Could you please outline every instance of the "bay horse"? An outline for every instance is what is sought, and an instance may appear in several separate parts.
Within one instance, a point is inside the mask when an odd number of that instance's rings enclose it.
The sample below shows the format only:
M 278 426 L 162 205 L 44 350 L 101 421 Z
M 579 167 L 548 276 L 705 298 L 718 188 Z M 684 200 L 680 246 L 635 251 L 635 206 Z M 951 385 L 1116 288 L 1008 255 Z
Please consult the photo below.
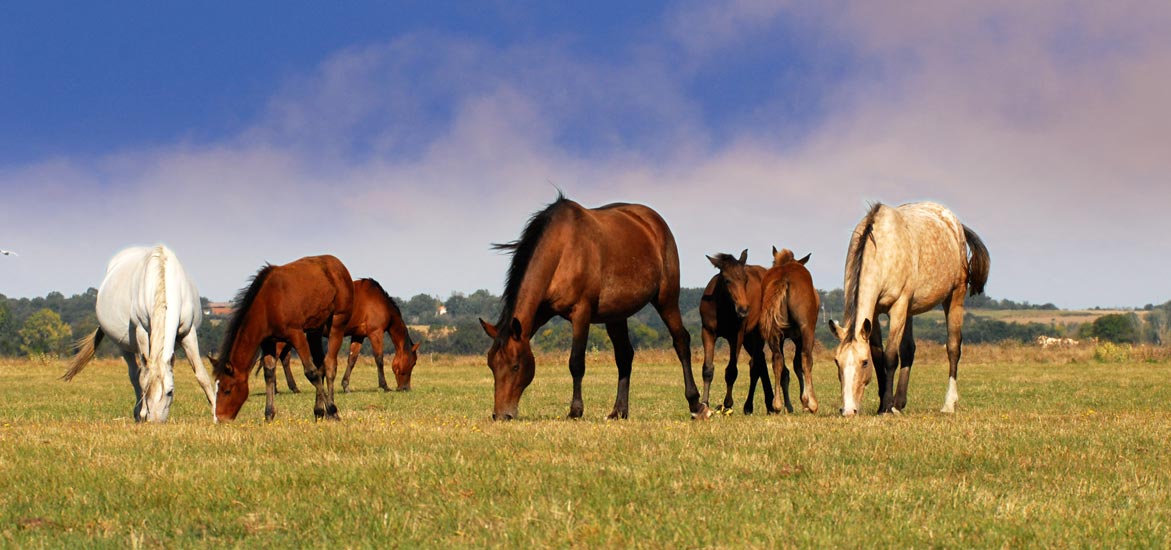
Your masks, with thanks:
M 842 415 L 856 415 L 869 375 L 873 347 L 882 348 L 881 328 L 875 316 L 886 313 L 889 318 L 889 335 L 882 362 L 875 361 L 880 395 L 879 414 L 904 411 L 911 367 L 914 361 L 915 345 L 909 318 L 943 304 L 948 334 L 949 383 L 941 413 L 953 413 L 958 399 L 956 379 L 962 344 L 962 328 L 965 293 L 982 294 L 988 278 L 990 261 L 987 249 L 976 233 L 958 221 L 954 213 L 935 202 L 906 203 L 894 209 L 876 202 L 854 230 L 847 255 L 844 280 L 845 306 L 843 326 L 829 320 L 830 329 L 839 340 L 835 355 L 843 396 Z M 898 385 L 894 392 L 894 370 L 900 367 Z
M 714 375 L 714 355 L 717 338 L 724 338 L 729 344 L 729 361 L 725 369 L 726 394 L 721 409 L 733 408 L 733 388 L 738 375 L 738 359 L 741 348 L 747 349 L 750 357 L 750 379 L 748 395 L 743 408 L 745 414 L 752 414 L 755 388 L 758 379 L 762 379 L 766 408 L 769 413 L 777 412 L 773 404 L 773 393 L 765 361 L 764 342 L 760 330 L 761 282 L 765 273 L 764 267 L 747 264 L 747 249 L 738 258 L 724 253 L 706 257 L 720 271 L 711 278 L 706 286 L 699 305 L 704 353 L 702 402 L 709 403 L 710 388 Z
M 608 419 L 629 417 L 629 386 L 634 350 L 629 337 L 627 319 L 649 303 L 656 309 L 672 336 L 675 351 L 682 366 L 686 397 L 693 418 L 707 418 L 711 412 L 700 400 L 690 364 L 690 337 L 683 324 L 679 308 L 679 262 L 676 244 L 668 225 L 655 211 L 643 205 L 619 203 L 588 209 L 560 194 L 555 201 L 531 217 L 518 240 L 493 247 L 513 254 L 502 299 L 502 312 L 496 325 L 480 319 L 482 327 L 493 341 L 486 358 L 494 378 L 494 420 L 510 420 L 517 416 L 520 397 L 533 379 L 536 365 L 530 342 L 537 330 L 556 315 L 572 323 L 573 341 L 568 366 L 573 379 L 573 393 L 568 416 L 579 419 L 583 413 L 582 393 L 587 337 L 591 323 L 603 323 L 612 342 L 618 371 L 617 397 Z
M 336 373 L 337 357 L 353 307 L 354 286 L 348 270 L 336 257 L 326 255 L 303 258 L 281 266 L 264 265 L 233 301 L 234 312 L 230 319 L 219 358 L 212 358 L 217 382 L 216 417 L 221 420 L 233 420 L 249 395 L 248 377 L 258 351 L 275 357 L 277 342 L 291 344 L 303 361 L 305 374 L 316 390 L 314 414 L 317 419 L 339 420 L 333 396 L 333 383 Z M 275 372 L 266 368 L 266 421 L 274 417 Z M 328 350 L 322 350 L 322 336 L 328 336 Z
M 198 290 L 173 252 L 162 244 L 151 247 L 131 247 L 118 252 L 109 262 L 96 299 L 96 312 L 99 328 L 78 342 L 78 352 L 71 360 L 62 380 L 71 381 L 95 355 L 97 346 L 108 336 L 121 348 L 135 394 L 133 416 L 136 421 L 165 422 L 168 418 L 174 390 L 173 363 L 176 342 L 180 343 L 213 410 L 217 401 L 214 387 L 200 357 L 197 331 L 203 317 Z
M 809 254 L 796 261 L 792 252 L 787 249 L 778 250 L 773 246 L 774 261 L 771 268 L 766 272 L 762 281 L 761 316 L 761 332 L 772 353 L 774 377 L 778 384 L 775 394 L 778 398 L 783 395 L 785 409 L 791 413 L 793 409 L 789 396 L 789 374 L 784 357 L 784 343 L 786 338 L 793 341 L 795 345 L 793 369 L 798 378 L 803 409 L 814 414 L 819 410 L 813 387 L 812 371 L 816 324 L 820 305 L 820 297 L 813 284 L 811 276 L 805 265 L 810 258 Z M 773 405 L 777 410 L 781 405 L 778 399 Z
M 370 278 L 355 280 L 352 313 L 344 334 L 351 338 L 348 363 L 342 382 L 343 392 L 349 393 L 349 383 L 352 371 L 358 360 L 364 340 L 370 341 L 378 375 L 379 387 L 385 391 L 391 391 L 384 374 L 383 334 L 388 333 L 396 350 L 391 365 L 396 381 L 396 391 L 409 391 L 411 387 L 411 375 L 417 362 L 418 343 L 413 343 L 399 307 L 378 282 Z M 298 392 L 290 366 L 290 355 L 283 343 L 278 343 L 276 352 L 282 364 L 287 385 L 292 392 Z

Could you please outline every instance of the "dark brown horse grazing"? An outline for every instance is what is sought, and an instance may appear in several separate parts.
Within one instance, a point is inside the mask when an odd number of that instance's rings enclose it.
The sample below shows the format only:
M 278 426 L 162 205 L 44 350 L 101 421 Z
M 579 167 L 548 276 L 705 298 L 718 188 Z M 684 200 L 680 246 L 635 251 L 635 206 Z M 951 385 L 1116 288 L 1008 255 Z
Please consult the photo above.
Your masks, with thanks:
M 277 342 L 291 343 L 302 359 L 313 358 L 305 366 L 305 375 L 316 388 L 314 413 L 317 418 L 339 419 L 333 397 L 333 381 L 336 373 L 337 357 L 351 313 L 353 302 L 353 282 L 347 269 L 336 257 L 328 256 L 307 257 L 281 266 L 266 265 L 253 278 L 249 286 L 242 290 L 234 302 L 235 311 L 230 319 L 220 358 L 213 358 L 217 383 L 216 418 L 222 420 L 233 420 L 249 394 L 248 377 L 259 349 L 267 355 L 275 355 Z M 274 416 L 275 371 L 266 368 L 267 398 L 265 416 L 270 421 Z M 328 351 L 322 350 L 322 335 L 328 335 Z
M 814 336 L 820 304 L 820 298 L 813 284 L 810 274 L 805 265 L 810 256 L 795 261 L 792 251 L 785 249 L 779 251 L 773 247 L 774 264 L 766 273 L 762 282 L 762 306 L 761 333 L 769 345 L 772 354 L 774 378 L 777 382 L 776 396 L 783 394 L 784 406 L 789 412 L 793 411 L 789 395 L 789 373 L 784 361 L 784 342 L 787 337 L 795 343 L 793 366 L 800 385 L 803 408 L 810 413 L 817 413 L 818 403 L 814 393 L 812 375 L 812 353 L 816 341 Z M 774 407 L 780 407 L 780 402 L 774 402 Z
M 383 334 L 388 332 L 396 351 L 391 364 L 396 380 L 396 391 L 410 391 L 411 375 L 416 364 L 419 344 L 413 343 L 398 306 L 378 282 L 369 277 L 354 281 L 354 299 L 351 317 L 344 334 L 351 338 L 348 364 L 342 382 L 343 391 L 348 393 L 351 373 L 358 360 L 364 340 L 369 339 L 378 373 L 379 387 L 385 391 L 392 391 L 387 383 L 384 371 Z M 290 367 L 290 355 L 284 344 L 278 344 L 276 351 L 282 363 L 289 390 L 298 392 Z M 266 363 L 270 358 L 265 356 Z
M 630 375 L 634 352 L 628 333 L 627 319 L 649 303 L 655 307 L 671 334 L 676 352 L 682 365 L 686 396 L 693 417 L 706 418 L 711 412 L 700 401 L 690 364 L 690 337 L 684 327 L 678 305 L 679 285 L 679 263 L 676 245 L 669 227 L 657 213 L 643 205 L 617 203 L 590 210 L 559 195 L 557 200 L 531 218 L 518 241 L 494 247 L 514 253 L 504 292 L 501 317 L 495 326 L 481 319 L 484 330 L 494 340 L 486 358 L 495 378 L 494 419 L 508 420 L 517 417 L 519 399 L 535 375 L 535 362 L 530 343 L 533 334 L 556 314 L 572 322 L 573 338 L 569 367 L 573 380 L 573 394 L 568 417 L 579 418 L 583 413 L 581 384 L 585 369 L 585 350 L 590 323 L 604 323 L 614 348 L 618 372 L 617 398 L 609 418 L 627 418 Z
M 764 341 L 759 330 L 760 312 L 761 282 L 766 271 L 763 267 L 746 264 L 748 250 L 744 250 L 738 259 L 728 254 L 719 254 L 707 258 L 721 272 L 712 277 L 704 291 L 699 307 L 704 351 L 702 402 L 709 403 L 710 388 L 714 375 L 714 355 L 717 338 L 724 338 L 729 344 L 729 361 L 725 369 L 726 394 L 721 409 L 731 409 L 734 404 L 732 394 L 734 384 L 738 376 L 738 357 L 742 347 L 748 351 L 750 358 L 750 379 L 748 395 L 743 408 L 745 414 L 752 414 L 755 388 L 758 379 L 762 379 L 766 408 L 770 413 L 775 412 L 773 404 L 773 391 L 765 362 Z

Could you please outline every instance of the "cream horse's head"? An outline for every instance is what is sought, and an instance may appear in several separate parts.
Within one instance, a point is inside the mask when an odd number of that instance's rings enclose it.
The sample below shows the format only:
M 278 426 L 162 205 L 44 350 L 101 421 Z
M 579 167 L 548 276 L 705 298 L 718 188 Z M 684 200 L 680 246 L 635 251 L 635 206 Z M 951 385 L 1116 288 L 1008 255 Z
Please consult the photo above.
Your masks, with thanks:
M 843 403 L 841 412 L 843 416 L 852 416 L 858 414 L 862 401 L 865 388 L 870 382 L 875 355 L 870 344 L 870 338 L 872 326 L 869 318 L 863 321 L 853 335 L 832 320 L 828 320 L 830 331 L 840 340 L 834 356 L 842 389 Z M 881 350 L 877 353 L 881 357 Z

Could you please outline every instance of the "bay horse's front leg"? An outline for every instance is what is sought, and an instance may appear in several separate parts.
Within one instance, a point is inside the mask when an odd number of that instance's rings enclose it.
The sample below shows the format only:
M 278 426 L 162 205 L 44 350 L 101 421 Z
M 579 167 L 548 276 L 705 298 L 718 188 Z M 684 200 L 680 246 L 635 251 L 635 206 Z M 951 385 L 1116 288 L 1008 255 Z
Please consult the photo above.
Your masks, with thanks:
M 266 392 L 265 421 L 271 421 L 275 418 L 275 413 L 276 373 L 275 375 L 276 359 L 276 343 L 271 341 L 261 344 L 262 353 L 261 362 L 264 373 Z
M 704 385 L 702 394 L 701 401 L 705 403 L 709 403 L 710 388 L 714 377 L 714 354 L 717 335 L 708 327 L 701 328 L 701 335 L 704 352 L 704 360 L 701 373 Z M 725 379 L 727 376 L 727 371 L 725 371 Z
M 363 341 L 363 337 L 354 335 L 351 339 L 348 357 L 348 362 L 346 370 L 343 376 L 342 387 L 344 393 L 349 393 L 349 384 L 352 371 L 359 358 Z M 370 340 L 373 344 L 373 339 Z
M 606 324 L 606 328 L 613 346 L 618 373 L 618 385 L 615 403 L 612 412 L 606 417 L 610 419 L 627 419 L 629 414 L 629 386 L 634 354 L 634 349 L 629 336 L 628 323 L 625 319 L 621 321 Z
M 700 419 L 709 419 L 712 413 L 705 403 L 700 402 L 700 395 L 695 383 L 691 365 L 690 335 L 683 325 L 682 318 L 676 299 L 669 303 L 657 302 L 655 306 L 673 339 L 674 348 L 682 366 L 685 389 L 685 395 L 693 418 Z
M 334 382 L 337 370 L 337 357 L 343 344 L 345 328 L 348 320 L 334 314 L 328 336 L 328 346 L 324 360 L 327 391 L 326 418 L 332 420 L 340 420 L 334 398 Z
M 582 382 L 585 370 L 585 354 L 588 338 L 590 313 L 583 306 L 572 321 L 572 331 L 573 335 L 571 353 L 569 360 L 569 368 L 573 381 L 573 393 L 568 418 L 575 419 L 583 417 Z
M 381 331 L 376 335 L 370 337 L 371 346 L 374 359 L 377 369 L 379 387 L 386 392 L 392 391 L 386 380 L 384 366 L 384 339 Z M 409 390 L 409 385 L 402 389 Z

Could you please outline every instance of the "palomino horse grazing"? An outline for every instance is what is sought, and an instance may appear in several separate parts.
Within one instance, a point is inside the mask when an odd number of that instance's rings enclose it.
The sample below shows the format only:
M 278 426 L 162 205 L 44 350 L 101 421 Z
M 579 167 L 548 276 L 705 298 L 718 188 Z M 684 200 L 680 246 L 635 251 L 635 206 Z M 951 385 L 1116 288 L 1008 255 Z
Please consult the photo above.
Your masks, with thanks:
M 337 258 L 328 255 L 303 258 L 281 266 L 266 265 L 253 278 L 250 285 L 241 290 L 233 303 L 235 310 L 229 322 L 220 357 L 213 360 L 218 388 L 216 415 L 221 420 L 233 420 L 249 395 L 248 378 L 258 350 L 274 356 L 276 343 L 290 343 L 302 359 L 306 376 L 316 389 L 315 418 L 339 419 L 333 397 L 333 381 L 336 374 L 337 358 L 352 311 L 354 288 L 349 272 Z M 266 420 L 274 418 L 275 373 L 266 368 Z M 328 336 L 328 351 L 322 351 L 322 335 Z
M 96 347 L 108 335 L 122 350 L 136 398 L 133 414 L 136 421 L 162 422 L 167 420 L 173 399 L 173 361 L 176 342 L 180 342 L 200 384 L 214 410 L 216 399 L 214 387 L 199 355 L 197 332 L 202 314 L 198 291 L 174 253 L 163 245 L 152 247 L 132 247 L 119 252 L 108 264 L 106 274 L 97 295 L 96 312 L 99 328 L 79 342 L 79 351 L 71 360 L 68 370 L 62 378 L 67 381 L 76 376 L 95 355 Z
M 835 354 L 843 395 L 842 415 L 856 415 L 868 380 L 872 346 L 882 347 L 882 334 L 875 316 L 885 313 L 889 318 L 889 339 L 885 347 L 884 368 L 876 368 L 881 399 L 878 414 L 905 409 L 910 370 L 914 358 L 915 346 L 909 318 L 943 304 L 948 332 L 949 383 L 942 412 L 953 413 L 958 397 L 956 378 L 961 352 L 964 297 L 969 288 L 973 295 L 982 293 L 988 277 L 990 261 L 987 249 L 975 232 L 960 223 L 952 212 L 939 204 L 924 202 L 907 204 L 894 208 L 875 203 L 854 230 L 847 257 L 844 282 L 845 298 L 844 328 L 829 320 L 830 328 L 840 341 Z M 894 389 L 894 370 L 900 366 L 902 360 L 896 393 Z
M 617 203 L 590 210 L 559 195 L 557 200 L 531 218 L 518 241 L 494 247 L 514 253 L 504 289 L 502 314 L 496 326 L 481 319 L 481 324 L 493 342 L 486 358 L 495 378 L 494 419 L 508 420 L 517 417 L 519 399 L 535 375 L 535 361 L 529 339 L 556 314 L 572 322 L 573 341 L 569 367 L 573 380 L 573 394 L 568 417 L 579 418 L 583 413 L 581 384 L 585 369 L 585 350 L 590 323 L 604 323 L 613 344 L 618 371 L 618 389 L 614 407 L 608 418 L 627 418 L 629 385 L 634 352 L 628 333 L 627 319 L 649 303 L 655 307 L 670 332 L 683 370 L 686 397 L 693 417 L 709 417 L 710 411 L 700 401 L 690 364 L 690 338 L 684 327 L 678 305 L 679 285 L 679 263 L 676 245 L 669 227 L 657 213 L 643 205 Z
M 351 338 L 348 366 L 342 380 L 343 391 L 348 393 L 351 373 L 358 360 L 364 339 L 369 339 L 377 368 L 379 387 L 385 391 L 390 391 L 384 372 L 383 345 L 383 333 L 389 333 L 396 351 L 391 366 L 396 379 L 396 391 L 409 391 L 413 369 L 416 363 L 419 344 L 413 343 L 398 306 L 377 281 L 368 277 L 354 281 L 354 299 L 351 317 L 344 334 Z M 291 372 L 289 353 L 283 343 L 278 345 L 276 351 L 283 365 L 286 381 L 291 391 L 298 392 Z
M 786 248 L 779 251 L 773 247 L 774 264 L 765 274 L 762 282 L 761 315 L 761 333 L 769 345 L 772 354 L 774 378 L 777 382 L 777 396 L 783 393 L 785 410 L 793 411 L 789 395 L 789 373 L 784 361 L 784 342 L 787 337 L 796 344 L 793 365 L 799 382 L 803 408 L 810 413 L 817 413 L 818 403 L 814 393 L 812 375 L 813 348 L 816 341 L 814 337 L 820 303 L 820 298 L 813 284 L 811 276 L 805 265 L 811 255 L 795 260 L 792 252 Z M 779 408 L 779 401 L 774 403 L 774 407 Z
M 742 347 L 746 348 L 750 357 L 750 379 L 748 395 L 743 408 L 745 414 L 752 414 L 756 381 L 762 378 L 766 409 L 771 413 L 776 411 L 773 404 L 773 393 L 765 361 L 764 342 L 759 329 L 761 284 L 765 271 L 763 267 L 746 264 L 748 250 L 744 250 L 738 259 L 726 253 L 706 257 L 720 272 L 712 277 L 705 289 L 699 306 L 704 351 L 702 403 L 709 403 L 710 386 L 714 376 L 714 353 L 717 338 L 724 338 L 729 344 L 729 361 L 725 369 L 726 394 L 721 409 L 730 409 L 734 404 L 732 394 L 734 384 L 738 376 L 738 356 Z

